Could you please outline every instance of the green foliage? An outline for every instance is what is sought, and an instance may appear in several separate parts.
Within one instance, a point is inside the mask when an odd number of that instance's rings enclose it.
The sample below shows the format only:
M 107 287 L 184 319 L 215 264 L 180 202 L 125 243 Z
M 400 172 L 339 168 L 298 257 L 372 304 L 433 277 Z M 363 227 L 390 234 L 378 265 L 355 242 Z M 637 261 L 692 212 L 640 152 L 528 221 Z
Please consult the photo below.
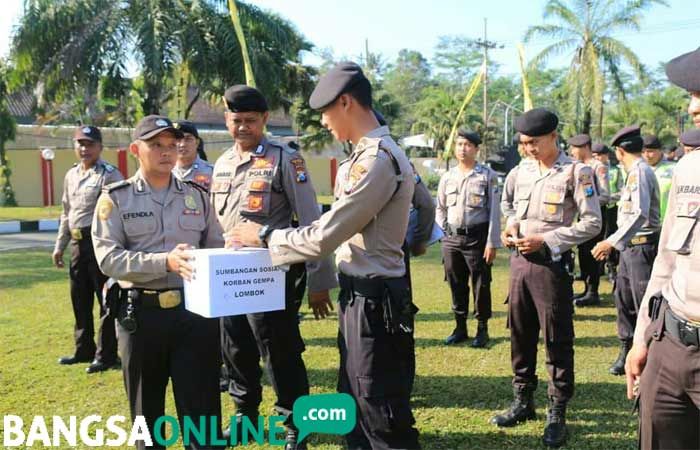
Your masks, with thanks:
M 438 188 L 439 183 L 440 179 L 440 175 L 431 172 L 424 176 L 422 178 L 423 183 L 425 183 L 426 187 L 431 191 L 436 191 Z
M 5 143 L 8 141 L 14 140 L 16 131 L 16 124 L 14 119 L 8 109 L 6 100 L 8 93 L 6 80 L 7 76 L 7 69 L 5 61 L 0 58 L 0 183 L 1 189 L 0 206 L 17 206 L 14 191 L 12 187 L 11 180 L 12 171 L 6 154 Z
M 476 40 L 462 35 L 439 36 L 433 63 L 438 74 L 438 80 L 445 82 L 456 87 L 465 87 L 473 79 L 482 63 L 483 59 L 483 55 L 474 44 Z M 494 71 L 497 67 L 492 64 L 492 68 Z

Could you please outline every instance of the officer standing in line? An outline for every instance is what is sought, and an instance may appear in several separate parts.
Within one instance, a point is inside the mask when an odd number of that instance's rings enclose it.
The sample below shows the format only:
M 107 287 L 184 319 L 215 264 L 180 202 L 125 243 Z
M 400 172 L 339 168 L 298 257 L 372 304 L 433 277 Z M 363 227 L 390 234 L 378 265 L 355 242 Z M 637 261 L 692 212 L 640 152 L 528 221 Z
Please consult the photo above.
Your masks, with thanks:
M 226 105 L 226 125 L 236 144 L 216 161 L 211 192 L 212 202 L 224 231 L 228 233 L 240 222 L 250 222 L 258 224 L 270 230 L 289 228 L 295 216 L 301 226 L 309 225 L 320 217 L 316 194 L 303 158 L 297 150 L 265 138 L 264 130 L 269 114 L 266 100 L 258 90 L 244 85 L 236 85 L 226 90 L 224 97 Z M 237 419 L 233 426 L 239 427 L 243 416 L 248 416 L 257 424 L 258 408 L 262 400 L 260 360 L 262 356 L 272 386 L 277 396 L 275 408 L 279 414 L 285 416 L 287 449 L 295 450 L 298 431 L 294 426 L 291 414 L 296 399 L 309 393 L 308 379 L 303 359 L 304 343 L 300 333 L 297 315 L 300 303 L 296 297 L 295 283 L 304 271 L 304 265 L 294 265 L 286 275 L 286 306 L 284 310 L 225 317 L 221 319 L 222 333 L 222 350 L 230 381 L 229 391 L 237 407 Z M 306 262 L 309 285 L 309 304 L 317 318 L 325 318 L 332 306 L 328 291 L 338 285 L 330 257 L 319 261 Z
M 181 120 L 174 123 L 174 126 L 180 130 L 183 134 L 183 138 L 178 141 L 178 148 L 177 161 L 173 171 L 176 177 L 182 181 L 192 181 L 209 190 L 211 184 L 214 166 L 206 161 L 202 160 L 198 154 L 199 147 L 203 145 L 196 126 L 190 121 Z
M 659 186 L 660 197 L 660 224 L 664 220 L 675 162 L 667 161 L 664 156 L 662 150 L 662 146 L 657 136 L 653 135 L 643 135 L 643 146 L 642 155 L 647 164 L 653 169 Z
M 687 154 L 676 166 L 669 197 L 669 212 L 664 221 L 661 233 L 659 251 L 639 313 L 634 335 L 634 344 L 628 355 L 625 368 L 628 399 L 638 396 L 640 411 L 639 448 L 644 450 L 659 449 L 695 449 L 700 448 L 700 354 L 700 274 L 698 263 L 700 259 L 700 229 L 697 225 L 700 201 L 700 151 Z M 666 72 L 671 82 L 689 91 L 691 98 L 688 111 L 696 127 L 700 127 L 700 49 L 675 58 L 666 65 Z
M 537 386 L 536 368 L 539 331 L 543 331 L 547 354 L 546 364 L 550 379 L 548 390 L 549 406 L 543 438 L 545 445 L 555 447 L 562 445 L 567 439 L 566 406 L 574 391 L 574 373 L 572 279 L 566 266 L 572 247 L 596 236 L 601 230 L 601 213 L 591 167 L 568 158 L 557 146 L 557 115 L 545 109 L 537 108 L 526 112 L 514 122 L 523 144 L 532 158 L 522 162 L 518 169 L 515 185 L 516 214 L 508 219 L 506 230 L 502 234 L 503 244 L 514 250 L 510 260 L 509 309 L 508 321 L 511 332 L 511 355 L 513 371 L 514 400 L 509 409 L 491 419 L 492 423 L 500 427 L 508 427 L 536 417 L 533 396 Z
M 574 295 L 574 304 L 579 307 L 600 305 L 599 291 L 600 273 L 601 268 L 599 263 L 594 259 L 591 253 L 592 248 L 604 238 L 604 228 L 601 228 L 601 232 L 592 239 L 578 246 L 579 263 L 586 289 L 581 293 Z M 594 185 L 597 191 L 601 210 L 601 215 L 610 199 L 609 180 L 609 174 L 607 166 L 603 164 L 593 157 L 591 145 L 591 137 L 587 134 L 579 134 L 567 140 L 573 158 L 591 167 L 594 174 Z
M 592 251 L 593 256 L 600 261 L 605 260 L 613 249 L 620 251 L 620 262 L 614 290 L 615 301 L 618 312 L 617 323 L 620 342 L 619 356 L 609 369 L 610 374 L 623 376 L 625 360 L 631 345 L 640 304 L 650 276 L 653 262 L 657 252 L 660 225 L 659 218 L 659 187 L 653 172 L 641 156 L 643 141 L 639 126 L 629 126 L 622 129 L 612 138 L 611 145 L 615 147 L 617 159 L 624 165 L 627 177 L 618 208 L 618 231 L 596 245 Z
M 686 154 L 690 152 L 695 151 L 700 147 L 700 129 L 690 129 L 681 134 L 679 138 L 680 143 L 684 147 L 684 151 Z
M 514 196 L 515 186 L 515 181 L 517 177 L 518 169 L 523 160 L 530 158 L 520 143 L 520 134 L 517 132 L 514 138 L 514 142 L 517 146 L 517 150 L 522 159 L 520 163 L 511 169 L 504 180 L 503 191 L 501 195 L 501 214 L 507 219 L 515 215 L 515 200 Z
M 193 418 L 206 417 L 207 424 L 216 419 L 217 429 L 221 424 L 221 408 L 218 384 L 220 354 L 218 320 L 205 318 L 184 309 L 182 265 L 191 258 L 187 253 L 187 249 L 219 247 L 223 245 L 223 234 L 204 190 L 195 183 L 179 181 L 172 173 L 177 151 L 177 139 L 183 137 L 168 118 L 149 114 L 137 124 L 129 151 L 139 159 L 139 171 L 130 179 L 106 187 L 98 202 L 92 230 L 96 259 L 105 274 L 117 280 L 121 288 L 117 318 L 124 379 L 132 417 L 144 416 L 152 437 L 156 419 L 164 414 L 166 388 L 171 379 L 181 431 L 185 415 Z M 204 443 L 194 439 L 190 448 L 212 448 L 208 431 Z M 138 448 L 146 448 L 142 440 L 136 444 Z
M 339 348 L 340 352 L 339 391 L 352 395 L 356 402 L 358 414 L 357 427 L 345 437 L 349 448 L 391 448 L 414 449 L 420 447 L 410 404 L 411 370 L 414 359 L 413 312 L 401 249 L 407 228 L 409 210 L 414 189 L 409 160 L 390 136 L 388 127 L 380 127 L 372 111 L 371 84 L 356 63 L 342 62 L 322 76 L 309 101 L 311 107 L 321 111 L 323 124 L 340 141 L 350 141 L 355 145 L 352 154 L 339 165 L 333 207 L 317 221 L 305 227 L 272 231 L 250 222 L 240 223 L 226 245 L 269 246 L 273 264 L 278 265 L 317 259 L 335 251 L 341 290 L 339 296 Z
M 610 158 L 610 150 L 605 144 L 599 143 L 593 144 L 592 151 L 594 157 L 608 168 L 610 200 L 603 209 L 603 217 L 604 237 L 607 238 L 617 230 L 617 212 L 620 193 L 624 186 L 625 179 L 624 172 L 617 164 L 613 164 Z M 610 283 L 614 283 L 616 277 L 619 258 L 619 252 L 613 249 L 605 263 Z
M 469 282 L 471 278 L 474 300 L 474 314 L 478 322 L 477 333 L 470 346 L 477 348 L 484 348 L 488 341 L 488 321 L 492 315 L 491 282 L 491 267 L 500 244 L 500 195 L 496 172 L 476 161 L 481 141 L 479 134 L 459 129 L 455 143 L 455 156 L 459 164 L 448 171 L 440 179 L 437 198 L 436 221 L 443 229 L 446 235 L 442 242 L 442 251 L 446 280 L 449 284 L 452 296 L 452 305 L 456 326 L 451 335 L 446 338 L 445 343 L 450 346 L 468 340 L 467 323 L 469 296 Z
M 97 267 L 90 232 L 92 219 L 100 192 L 105 185 L 123 180 L 121 173 L 113 166 L 100 159 L 103 148 L 101 131 L 95 126 L 79 126 L 74 133 L 75 153 L 80 162 L 74 165 L 65 175 L 62 202 L 63 208 L 56 242 L 52 258 L 54 265 L 58 268 L 64 268 L 63 254 L 69 242 L 71 243 L 71 258 L 69 272 L 71 298 L 75 320 L 74 336 L 76 348 L 74 355 L 59 358 L 59 364 L 68 365 L 84 362 L 92 362 L 85 370 L 89 373 L 100 372 L 118 364 L 117 347 L 114 325 L 114 317 L 103 304 L 102 290 L 107 278 Z M 96 346 L 94 339 L 93 304 L 97 295 L 100 312 L 100 324 Z

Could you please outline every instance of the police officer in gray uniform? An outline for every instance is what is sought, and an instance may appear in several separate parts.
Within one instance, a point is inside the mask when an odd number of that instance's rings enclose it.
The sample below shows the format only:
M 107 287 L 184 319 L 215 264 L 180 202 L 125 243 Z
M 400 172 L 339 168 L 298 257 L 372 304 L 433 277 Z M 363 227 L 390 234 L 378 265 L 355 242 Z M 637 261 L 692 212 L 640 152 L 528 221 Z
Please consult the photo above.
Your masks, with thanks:
M 623 375 L 625 359 L 631 345 L 640 304 L 650 277 L 653 261 L 656 256 L 660 228 L 659 217 L 660 208 L 658 183 L 653 171 L 642 158 L 643 140 L 639 126 L 631 126 L 621 129 L 612 139 L 611 144 L 615 149 L 618 160 L 624 165 L 627 176 L 618 207 L 618 230 L 593 248 L 592 253 L 597 260 L 604 261 L 613 249 L 620 251 L 620 259 L 614 294 L 618 313 L 617 322 L 620 347 L 618 357 L 608 371 L 614 375 Z
M 58 234 L 52 258 L 57 268 L 64 268 L 63 253 L 68 244 L 71 243 L 71 258 L 69 272 L 71 297 L 75 321 L 74 337 L 76 349 L 73 355 L 60 358 L 59 363 L 65 365 L 93 361 L 86 369 L 88 374 L 106 370 L 118 363 L 117 346 L 114 325 L 114 317 L 103 303 L 102 290 L 107 278 L 97 267 L 90 233 L 92 220 L 98 198 L 104 186 L 124 179 L 121 173 L 113 166 L 100 159 L 103 147 L 101 131 L 95 126 L 79 126 L 74 133 L 75 152 L 80 161 L 71 168 L 65 176 L 62 203 L 63 208 L 60 220 Z M 100 324 L 96 346 L 94 339 L 93 306 L 97 295 L 100 313 Z
M 520 135 L 521 143 L 532 157 L 519 165 L 515 183 L 516 213 L 508 219 L 506 230 L 502 235 L 503 244 L 514 250 L 510 260 L 509 309 L 508 322 L 511 333 L 511 356 L 513 371 L 514 400 L 509 409 L 491 419 L 498 427 L 508 427 L 536 417 L 533 396 L 537 386 L 536 368 L 539 333 L 542 329 L 547 353 L 546 363 L 550 378 L 548 390 L 549 406 L 543 438 L 545 445 L 555 447 L 562 445 L 567 440 L 566 407 L 574 392 L 574 373 L 572 281 L 567 267 L 572 247 L 588 240 L 599 233 L 601 228 L 601 214 L 591 168 L 566 156 L 557 146 L 557 115 L 545 109 L 539 108 L 526 112 L 516 120 L 515 126 Z
M 171 172 L 176 159 L 176 140 L 183 137 L 168 118 L 149 114 L 137 124 L 129 151 L 139 159 L 140 167 L 137 173 L 127 180 L 106 187 L 99 199 L 92 226 L 92 234 L 97 262 L 104 273 L 117 280 L 121 289 L 116 303 L 120 351 L 122 358 L 124 380 L 132 417 L 144 416 L 152 437 L 156 420 L 165 414 L 165 390 L 171 380 L 181 431 L 187 415 L 198 425 L 200 416 L 209 424 L 214 421 L 215 432 L 208 429 L 202 442 L 193 435 L 189 448 L 211 448 L 215 446 L 214 437 L 221 438 L 221 405 L 218 385 L 220 353 L 218 320 L 205 318 L 184 309 L 183 288 L 183 265 L 191 258 L 186 251 L 192 248 L 222 247 L 223 234 L 205 191 L 195 183 L 179 181 Z M 140 440 L 136 446 L 141 449 L 147 446 Z
M 198 149 L 203 145 L 202 140 L 194 123 L 183 120 L 175 121 L 173 125 L 182 132 L 183 136 L 178 142 L 178 155 L 176 164 L 173 170 L 174 175 L 182 181 L 193 181 L 208 190 L 210 189 L 214 166 L 208 162 L 201 159 L 198 153 Z
M 407 230 L 409 210 L 414 189 L 409 160 L 390 136 L 388 127 L 380 127 L 372 111 L 371 85 L 357 64 L 346 62 L 337 65 L 321 78 L 310 99 L 310 106 L 322 112 L 322 122 L 339 141 L 350 141 L 355 145 L 351 156 L 339 165 L 333 207 L 311 225 L 299 228 L 270 231 L 250 222 L 238 224 L 227 244 L 256 246 L 265 243 L 270 249 L 273 264 L 278 265 L 317 259 L 335 251 L 340 280 L 338 345 L 340 349 L 339 391 L 351 394 L 357 403 L 358 425 L 346 437 L 348 447 L 354 449 L 419 448 L 418 435 L 409 403 L 412 363 L 414 358 L 413 313 L 401 247 Z
M 227 107 L 226 124 L 236 144 L 216 161 L 211 192 L 212 202 L 224 231 L 229 232 L 240 222 L 254 222 L 271 230 L 289 228 L 295 218 L 301 226 L 309 225 L 320 217 L 315 191 L 302 156 L 296 149 L 264 138 L 263 131 L 269 114 L 266 100 L 258 90 L 244 85 L 236 85 L 226 90 L 224 97 Z M 257 424 L 258 407 L 262 400 L 260 358 L 264 360 L 267 373 L 277 397 L 275 408 L 279 414 L 285 416 L 287 429 L 286 444 L 288 450 L 305 447 L 296 443 L 297 431 L 292 420 L 292 408 L 296 399 L 309 393 L 308 379 L 302 356 L 304 345 L 299 329 L 297 314 L 301 300 L 297 298 L 295 286 L 305 269 L 303 263 L 292 266 L 286 277 L 286 306 L 284 310 L 225 317 L 221 319 L 223 357 L 230 380 L 229 391 L 237 407 L 237 418 L 233 426 L 240 426 L 242 416 L 248 416 Z M 324 318 L 332 307 L 328 290 L 338 285 L 330 257 L 305 263 L 309 286 L 309 303 L 316 317 Z

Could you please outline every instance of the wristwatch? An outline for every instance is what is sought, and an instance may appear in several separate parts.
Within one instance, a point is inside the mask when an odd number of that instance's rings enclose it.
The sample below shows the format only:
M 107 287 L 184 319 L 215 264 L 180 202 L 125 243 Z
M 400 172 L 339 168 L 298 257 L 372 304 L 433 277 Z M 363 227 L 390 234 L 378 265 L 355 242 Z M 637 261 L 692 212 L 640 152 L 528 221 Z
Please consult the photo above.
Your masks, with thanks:
M 260 229 L 258 235 L 259 238 L 262 244 L 266 249 L 267 247 L 267 240 L 273 230 L 270 226 L 271 225 L 263 225 Z

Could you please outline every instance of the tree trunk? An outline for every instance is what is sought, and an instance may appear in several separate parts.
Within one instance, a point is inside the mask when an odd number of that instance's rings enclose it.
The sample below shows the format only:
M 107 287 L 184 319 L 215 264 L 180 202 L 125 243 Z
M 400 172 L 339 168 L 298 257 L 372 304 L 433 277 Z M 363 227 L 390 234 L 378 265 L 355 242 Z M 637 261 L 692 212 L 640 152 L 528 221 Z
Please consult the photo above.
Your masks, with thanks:
M 581 133 L 586 134 L 590 134 L 591 125 L 592 121 L 592 114 L 591 109 L 590 107 L 586 107 L 583 118 L 582 127 Z
M 145 90 L 145 97 L 143 103 L 143 111 L 145 115 L 156 114 L 160 114 L 161 84 L 158 82 L 152 82 L 146 79 L 144 80 Z
M 17 206 L 13 188 L 11 184 L 11 170 L 9 167 L 6 155 L 5 144 L 4 140 L 0 139 L 0 173 L 1 177 L 0 182 L 2 185 L 2 197 L 0 197 L 0 205 L 5 206 Z
M 184 113 L 184 118 L 189 120 L 189 116 L 194 105 L 200 97 L 201 92 L 199 88 L 197 88 L 195 94 L 190 102 L 188 102 L 187 106 Z

